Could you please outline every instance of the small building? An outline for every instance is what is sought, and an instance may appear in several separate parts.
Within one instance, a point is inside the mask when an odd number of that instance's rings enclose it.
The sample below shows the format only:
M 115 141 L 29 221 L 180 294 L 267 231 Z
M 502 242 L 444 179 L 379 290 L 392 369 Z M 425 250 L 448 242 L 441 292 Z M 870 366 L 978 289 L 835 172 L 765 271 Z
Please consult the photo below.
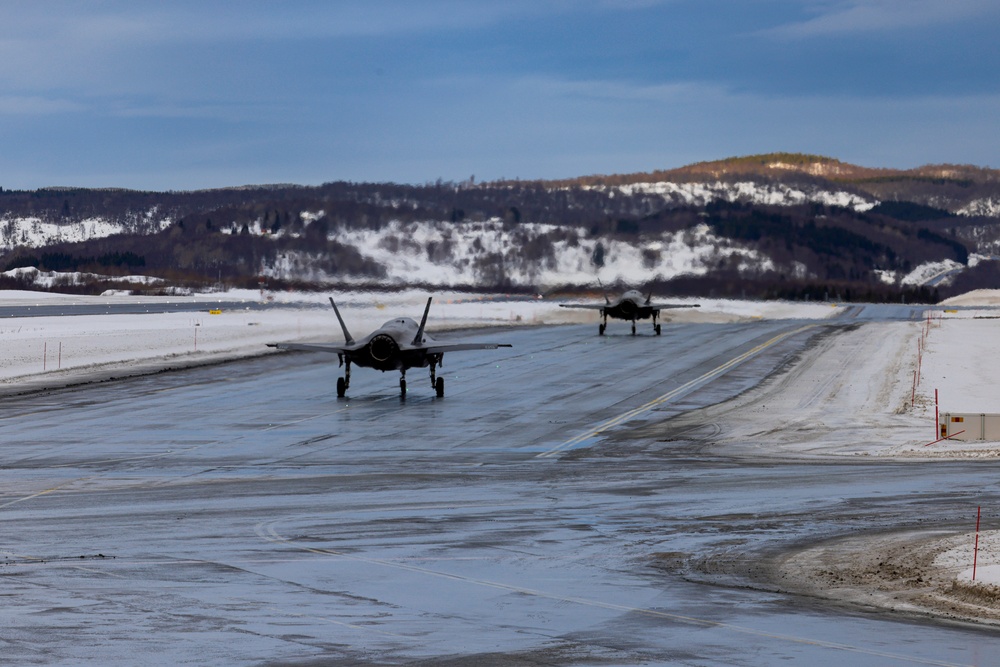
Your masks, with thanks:
M 939 437 L 965 441 L 1000 441 L 1000 414 L 976 413 L 940 413 L 939 418 Z

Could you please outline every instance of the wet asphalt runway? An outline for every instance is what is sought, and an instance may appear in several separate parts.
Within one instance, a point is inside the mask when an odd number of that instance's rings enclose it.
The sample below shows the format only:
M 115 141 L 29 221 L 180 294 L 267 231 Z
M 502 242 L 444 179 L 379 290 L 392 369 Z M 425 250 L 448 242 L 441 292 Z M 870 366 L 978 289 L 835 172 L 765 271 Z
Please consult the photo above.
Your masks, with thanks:
M 0 544 L 0 656 L 9 664 L 403 664 L 536 665 L 540 664 L 827 665 L 994 665 L 1000 648 L 998 632 L 787 595 L 757 573 L 771 554 L 825 537 L 927 526 L 961 526 L 970 505 L 999 506 L 996 463 L 766 462 L 729 458 L 710 450 L 711 424 L 695 433 L 671 430 L 670 416 L 735 396 L 790 359 L 816 335 L 835 335 L 838 326 L 868 319 L 907 317 L 905 310 L 860 309 L 833 323 L 783 321 L 665 326 L 662 337 L 627 335 L 628 325 L 616 321 L 602 339 L 593 325 L 491 331 L 470 338 L 514 343 L 512 350 L 458 353 L 445 357 L 446 398 L 436 399 L 423 368 L 409 371 L 407 400 L 398 396 L 398 374 L 355 369 L 348 399 L 335 399 L 336 361 L 322 354 L 291 354 L 6 400 L 0 414 L 3 540 Z

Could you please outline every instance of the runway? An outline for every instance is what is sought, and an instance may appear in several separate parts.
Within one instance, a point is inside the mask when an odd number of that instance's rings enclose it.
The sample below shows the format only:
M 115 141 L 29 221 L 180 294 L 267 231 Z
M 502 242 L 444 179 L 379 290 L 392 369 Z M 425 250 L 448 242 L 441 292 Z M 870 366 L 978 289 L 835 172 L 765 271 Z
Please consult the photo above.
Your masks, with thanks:
M 11 664 L 138 663 L 362 665 L 723 664 L 986 665 L 1000 649 L 997 633 L 782 593 L 754 570 L 770 554 L 823 537 L 951 521 L 971 498 L 996 498 L 993 465 L 751 460 L 711 450 L 711 431 L 684 435 L 668 428 L 671 417 L 736 396 L 795 359 L 804 347 L 856 321 L 907 316 L 855 311 L 847 320 L 668 325 L 660 337 L 612 325 L 604 338 L 590 325 L 479 331 L 471 339 L 513 343 L 512 349 L 451 354 L 445 357 L 446 397 L 438 400 L 421 368 L 409 371 L 407 399 L 398 396 L 398 374 L 355 369 L 348 398 L 335 398 L 336 358 L 320 354 L 289 354 L 6 400 L 0 421 L 3 613 L 0 652 Z

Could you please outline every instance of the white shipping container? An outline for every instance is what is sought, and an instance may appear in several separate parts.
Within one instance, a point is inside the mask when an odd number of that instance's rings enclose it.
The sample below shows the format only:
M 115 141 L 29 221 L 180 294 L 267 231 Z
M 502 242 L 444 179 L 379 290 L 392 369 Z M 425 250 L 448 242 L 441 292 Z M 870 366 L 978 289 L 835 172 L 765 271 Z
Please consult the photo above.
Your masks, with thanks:
M 939 437 L 965 441 L 1000 441 L 1000 414 L 976 413 L 940 413 L 939 418 Z

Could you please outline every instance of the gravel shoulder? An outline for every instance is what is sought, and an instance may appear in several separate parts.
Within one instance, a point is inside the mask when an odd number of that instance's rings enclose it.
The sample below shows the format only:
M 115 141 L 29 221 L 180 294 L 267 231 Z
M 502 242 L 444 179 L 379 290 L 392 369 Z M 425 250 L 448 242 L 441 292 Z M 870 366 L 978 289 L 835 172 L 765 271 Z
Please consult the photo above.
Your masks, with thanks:
M 782 556 L 773 563 L 770 575 L 781 588 L 791 592 L 843 602 L 975 623 L 1000 626 L 1000 586 L 996 585 L 995 571 L 1000 565 L 996 547 L 1000 545 L 1000 530 L 981 533 L 979 543 L 977 581 L 971 580 L 975 533 L 947 533 L 939 531 L 913 531 L 874 536 L 859 536 L 836 539 Z

